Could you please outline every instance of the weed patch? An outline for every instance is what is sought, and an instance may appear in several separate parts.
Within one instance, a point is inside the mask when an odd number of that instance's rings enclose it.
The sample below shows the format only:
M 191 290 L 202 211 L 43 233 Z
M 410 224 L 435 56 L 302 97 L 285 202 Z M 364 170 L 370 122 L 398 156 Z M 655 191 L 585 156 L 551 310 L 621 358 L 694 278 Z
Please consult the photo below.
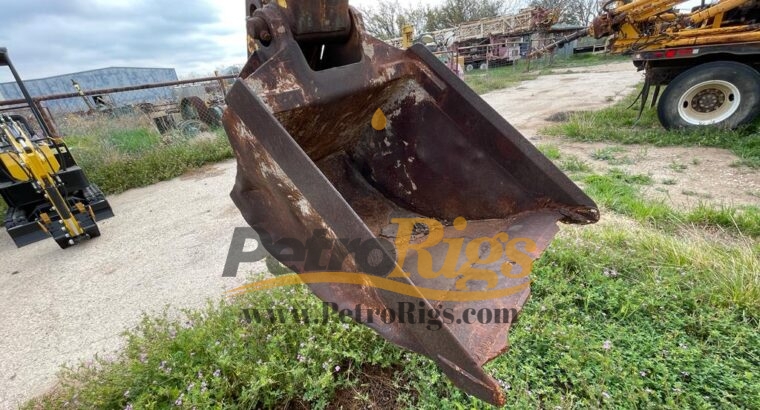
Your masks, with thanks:
M 560 149 L 556 145 L 550 144 L 541 144 L 536 147 L 546 156 L 546 157 L 554 161 L 561 159 L 561 154 Z
M 560 162 L 559 164 L 562 169 L 568 172 L 579 173 L 588 173 L 592 171 L 592 169 L 588 163 L 582 160 L 575 156 L 569 156 Z
M 485 71 L 476 70 L 465 73 L 465 81 L 477 94 L 483 94 L 495 90 L 501 89 L 520 82 L 534 79 L 542 75 L 549 75 L 563 68 L 585 67 L 616 62 L 630 61 L 629 57 L 599 55 L 580 55 L 567 58 L 545 58 L 529 62 L 518 60 L 514 65 L 490 69 Z
M 686 223 L 708 228 L 713 227 L 719 227 L 738 234 L 753 237 L 760 236 L 760 207 L 746 206 L 740 208 L 722 207 L 717 208 L 703 204 L 692 210 L 688 211 L 675 210 L 663 202 L 645 199 L 641 193 L 640 186 L 653 184 L 651 177 L 644 175 L 629 175 L 616 170 L 611 170 L 607 175 L 589 175 L 582 179 L 586 192 L 594 198 L 600 205 L 620 214 L 630 217 L 641 222 L 648 222 L 663 228 L 671 229 Z
M 107 118 L 98 117 L 88 120 L 75 118 L 65 123 L 69 131 L 78 133 L 64 138 L 78 164 L 85 172 L 90 181 L 96 184 L 107 194 L 119 193 L 134 188 L 146 186 L 177 177 L 192 169 L 234 157 L 233 153 L 225 134 L 221 129 L 193 138 L 177 132 L 168 136 L 159 135 L 148 121 L 142 118 L 118 119 L 111 121 Z M 0 199 L 0 216 L 4 217 L 7 205 Z
M 649 407 L 682 408 L 725 407 L 756 408 L 760 405 L 760 383 L 754 380 L 760 347 L 760 334 L 757 330 L 760 307 L 760 267 L 754 243 L 742 242 L 726 245 L 711 243 L 694 234 L 676 236 L 628 221 L 616 221 L 597 226 L 564 229 L 535 267 L 533 296 L 510 333 L 512 349 L 486 366 L 507 391 L 508 405 L 522 408 L 587 407 Z M 331 408 L 337 403 L 356 402 L 359 408 L 391 401 L 394 408 L 483 408 L 484 404 L 456 390 L 431 361 L 388 344 L 367 327 L 332 320 L 318 325 L 298 326 L 267 323 L 250 324 L 243 320 L 243 308 L 321 309 L 321 303 L 302 287 L 251 294 L 198 311 L 190 311 L 182 321 L 146 317 L 137 329 L 128 333 L 125 351 L 115 361 L 98 361 L 62 371 L 57 389 L 23 406 L 27 409 L 88 408 L 163 408 L 174 406 L 205 408 Z
M 753 124 L 734 131 L 708 127 L 703 127 L 697 130 L 665 130 L 660 124 L 657 118 L 656 109 L 650 108 L 645 109 L 642 118 L 637 122 L 638 108 L 627 108 L 634 102 L 636 95 L 632 94 L 622 101 L 608 108 L 593 112 L 575 112 L 570 114 L 568 123 L 553 125 L 544 130 L 549 135 L 564 136 L 574 140 L 589 142 L 601 141 L 625 144 L 649 144 L 657 146 L 698 146 L 724 148 L 733 151 L 740 159 L 736 165 L 756 168 L 760 167 L 760 138 L 758 134 L 759 120 Z M 686 169 L 687 164 L 674 164 L 682 171 Z M 691 163 L 697 166 L 700 161 L 696 160 Z

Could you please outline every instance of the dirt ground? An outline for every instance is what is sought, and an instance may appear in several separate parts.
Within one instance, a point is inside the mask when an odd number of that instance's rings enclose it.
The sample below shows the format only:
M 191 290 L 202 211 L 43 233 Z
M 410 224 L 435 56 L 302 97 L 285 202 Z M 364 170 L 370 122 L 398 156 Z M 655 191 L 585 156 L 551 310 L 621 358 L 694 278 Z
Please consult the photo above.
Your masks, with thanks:
M 739 159 L 728 150 L 712 148 L 686 147 L 656 147 L 640 145 L 624 145 L 605 143 L 580 143 L 561 138 L 540 135 L 540 129 L 552 124 L 552 115 L 572 111 L 581 111 L 599 109 L 623 98 L 635 90 L 635 86 L 643 80 L 642 74 L 637 72 L 631 63 L 626 62 L 599 66 L 564 69 L 553 75 L 539 77 L 535 80 L 524 82 L 515 87 L 488 93 L 483 98 L 488 102 L 536 145 L 552 145 L 558 147 L 563 158 L 574 156 L 586 162 L 597 172 L 603 172 L 613 167 L 632 174 L 649 175 L 655 183 L 645 189 L 645 194 L 652 199 L 663 199 L 674 206 L 690 208 L 705 203 L 736 206 L 745 205 L 760 205 L 760 172 L 744 167 L 731 167 Z M 594 159 L 591 154 L 599 150 L 605 150 L 611 159 Z
M 0 346 L 0 409 L 14 408 L 25 400 L 53 386 L 56 372 L 61 364 L 92 359 L 96 353 L 101 357 L 111 357 L 122 345 L 121 332 L 138 324 L 142 313 L 159 313 L 169 304 L 175 315 L 180 308 L 195 308 L 203 306 L 208 298 L 219 300 L 225 291 L 241 285 L 245 278 L 222 278 L 224 263 L 235 227 L 246 225 L 228 195 L 234 181 L 235 171 L 234 162 L 225 162 L 171 181 L 109 197 L 116 216 L 100 222 L 101 237 L 63 251 L 50 239 L 17 250 L 5 231 L 0 231 Z M 255 265 L 241 265 L 241 272 L 255 270 Z
M 103 234 L 100 238 L 65 251 L 60 251 L 51 239 L 17 250 L 6 233 L 0 231 L 0 335 L 0 408 L 14 408 L 25 400 L 52 387 L 59 365 L 91 359 L 96 353 L 101 357 L 111 357 L 122 345 L 121 331 L 136 326 L 143 312 L 156 313 L 168 305 L 175 309 L 200 307 L 209 299 L 219 299 L 224 291 L 240 285 L 245 278 L 222 278 L 222 271 L 234 228 L 246 225 L 227 195 L 234 182 L 234 161 L 227 161 L 171 181 L 109 197 L 117 217 L 99 223 Z M 602 108 L 630 92 L 642 79 L 629 62 L 571 70 L 525 82 L 512 88 L 486 94 L 485 99 L 536 144 L 555 144 L 564 156 L 574 155 L 590 163 L 600 171 L 611 165 L 607 162 L 591 160 L 590 153 L 608 144 L 581 144 L 538 135 L 541 128 L 549 124 L 548 117 L 559 112 Z M 661 187 L 675 204 L 692 204 L 702 200 L 731 204 L 758 203 L 760 199 L 745 193 L 760 191 L 760 172 L 729 166 L 737 159 L 729 151 L 715 149 L 665 148 L 626 146 L 616 154 L 634 158 L 631 164 L 616 166 L 636 173 L 651 174 L 658 183 L 652 188 L 653 194 L 667 195 L 657 190 Z M 241 272 L 262 269 L 261 265 L 241 265 Z M 687 168 L 676 170 L 674 163 L 684 164 Z M 675 185 L 660 184 L 666 180 Z

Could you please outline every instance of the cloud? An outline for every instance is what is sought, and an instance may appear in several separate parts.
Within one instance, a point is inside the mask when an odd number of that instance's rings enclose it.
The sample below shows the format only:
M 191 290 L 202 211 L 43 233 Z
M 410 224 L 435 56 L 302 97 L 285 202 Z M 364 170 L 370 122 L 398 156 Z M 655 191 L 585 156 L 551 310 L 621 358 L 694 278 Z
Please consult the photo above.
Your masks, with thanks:
M 21 1 L 11 0 L 9 4 L 4 4 L 0 16 L 0 46 L 7 47 L 14 62 L 23 77 L 29 79 L 111 66 L 173 67 L 180 73 L 198 72 L 207 73 L 220 66 L 245 63 L 244 17 L 242 2 L 235 4 L 240 13 L 233 11 L 230 4 L 239 2 L 203 0 L 194 1 L 166 0 L 111 1 L 107 0 L 51 0 Z M 5 72 L 0 75 L 0 81 L 8 81 L 9 77 Z
M 181 76 L 193 73 L 209 75 L 214 69 L 234 64 L 243 65 L 246 59 L 244 0 L 0 0 L 0 45 L 8 48 L 13 61 L 24 80 L 113 66 L 160 67 L 175 68 Z M 360 7 L 371 6 L 375 0 L 350 0 L 350 4 Z M 12 81 L 7 69 L 0 69 L 0 82 Z M 419 0 L 426 3 L 436 3 L 442 0 Z

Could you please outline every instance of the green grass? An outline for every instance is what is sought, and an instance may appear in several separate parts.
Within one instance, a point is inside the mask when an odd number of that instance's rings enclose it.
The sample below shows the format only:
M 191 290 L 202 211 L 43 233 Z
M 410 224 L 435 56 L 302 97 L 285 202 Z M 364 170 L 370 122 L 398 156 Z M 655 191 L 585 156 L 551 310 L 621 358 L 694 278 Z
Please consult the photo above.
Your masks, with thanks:
M 638 107 L 628 108 L 635 100 L 635 95 L 631 95 L 622 101 L 608 108 L 593 112 L 577 112 L 569 114 L 569 122 L 551 126 L 544 131 L 549 135 L 562 136 L 575 140 L 587 142 L 603 141 L 624 144 L 649 144 L 657 146 L 699 146 L 723 148 L 733 151 L 740 159 L 736 165 L 760 168 L 760 132 L 758 128 L 759 121 L 753 124 L 734 131 L 708 127 L 692 130 L 667 131 L 661 126 L 657 118 L 656 109 L 646 108 L 641 119 L 637 123 Z M 683 171 L 689 164 L 674 164 L 673 166 Z
M 532 62 L 532 65 L 545 69 L 553 69 L 553 70 L 565 68 L 587 67 L 605 64 L 621 62 L 631 62 L 631 56 L 600 54 L 585 53 L 570 56 L 565 58 L 557 57 L 552 58 L 544 57 L 536 61 Z
M 565 68 L 571 68 L 584 67 L 617 62 L 630 61 L 630 57 L 583 54 L 564 58 L 543 58 L 529 62 L 520 59 L 515 65 L 490 69 L 486 71 L 474 70 L 465 74 L 465 81 L 477 94 L 482 94 L 507 87 L 523 81 L 534 79 L 541 75 L 547 75 Z
M 537 71 L 526 72 L 522 65 L 516 65 L 514 66 L 502 67 L 491 69 L 485 72 L 467 73 L 465 77 L 465 81 L 477 94 L 484 94 L 488 92 L 504 88 L 518 83 L 524 81 L 536 79 L 541 74 Z
M 741 241 L 725 245 L 704 240 L 696 233 L 676 236 L 625 220 L 615 221 L 603 225 L 564 229 L 535 267 L 532 297 L 510 335 L 511 351 L 487 365 L 487 371 L 507 386 L 508 405 L 518 408 L 697 408 L 718 407 L 759 408 L 760 386 L 756 369 L 760 355 L 760 267 L 756 243 Z M 167 408 L 181 402 L 181 408 L 335 408 L 352 401 L 348 408 L 361 408 L 373 403 L 391 408 L 454 409 L 488 407 L 454 388 L 430 360 L 394 347 L 362 325 L 330 323 L 317 325 L 247 324 L 241 309 L 293 308 L 321 312 L 321 302 L 299 287 L 249 295 L 190 313 L 186 319 L 145 318 L 139 328 L 126 334 L 127 347 L 115 361 L 97 361 L 62 371 L 58 388 L 23 407 L 28 409 L 87 408 Z
M 540 147 L 583 185 L 585 189 L 604 209 L 604 222 L 590 227 L 564 227 L 534 268 L 532 296 L 510 334 L 511 350 L 487 365 L 487 371 L 503 383 L 511 408 L 760 408 L 760 382 L 757 375 L 760 353 L 760 207 L 719 208 L 703 205 L 691 210 L 675 210 L 661 202 L 646 199 L 641 192 L 658 184 L 649 175 L 628 175 L 616 169 L 597 176 L 583 160 L 562 154 L 556 146 Z M 368 328 L 354 324 L 287 325 L 271 323 L 251 324 L 243 320 L 243 309 L 304 309 L 321 312 L 321 302 L 301 287 L 251 294 L 186 313 L 186 318 L 145 317 L 139 327 L 126 333 L 126 348 L 113 360 L 99 359 L 62 370 L 57 388 L 21 407 L 27 409 L 220 408 L 362 408 L 371 405 L 394 408 L 457 409 L 489 407 L 454 388 L 430 360 L 391 345 Z M 92 179 L 113 192 L 170 178 L 190 167 L 232 155 L 223 136 L 209 140 L 149 142 L 152 136 L 135 133 L 122 144 L 86 137 L 71 140 L 73 151 Z M 624 160 L 623 150 L 597 153 L 610 163 Z
M 567 172 L 574 173 L 588 173 L 592 172 L 591 166 L 586 162 L 582 160 L 575 156 L 569 156 L 560 161 L 559 164 L 560 168 Z
M 730 232 L 752 237 L 760 237 L 760 207 L 744 206 L 739 208 L 725 207 L 717 207 L 710 205 L 702 204 L 691 210 L 676 210 L 668 206 L 665 202 L 646 199 L 641 192 L 641 186 L 651 185 L 655 182 L 647 175 L 628 175 L 618 170 L 612 170 L 605 175 L 594 174 L 585 176 L 580 179 L 587 193 L 599 204 L 619 214 L 627 216 L 641 222 L 650 223 L 661 228 L 673 229 L 685 224 L 691 224 L 710 229 L 717 227 Z
M 205 137 L 193 138 L 183 135 L 178 131 L 164 137 L 141 117 L 131 118 L 98 118 L 87 120 L 78 118 L 67 121 L 68 135 L 65 140 L 78 164 L 82 167 L 90 181 L 96 184 L 107 194 L 119 193 L 134 188 L 146 186 L 177 177 L 192 169 L 234 157 L 233 153 L 222 128 L 214 131 Z M 4 216 L 8 206 L 0 199 L 0 215 Z
M 537 147 L 541 153 L 545 155 L 548 158 L 554 161 L 561 159 L 561 154 L 560 149 L 556 145 L 550 144 L 539 144 Z
M 605 221 L 597 226 L 564 228 L 534 268 L 532 297 L 510 335 L 511 351 L 490 363 L 486 370 L 506 386 L 509 406 L 520 408 L 692 408 L 721 407 L 756 408 L 760 405 L 760 383 L 755 372 L 760 354 L 760 257 L 760 209 L 749 207 L 736 209 L 702 206 L 690 211 L 675 211 L 663 203 L 644 199 L 641 191 L 656 184 L 649 175 L 629 175 L 614 169 L 603 175 L 592 174 L 588 165 L 574 157 L 564 157 L 555 145 L 540 147 L 576 177 L 590 195 L 604 207 Z M 321 302 L 300 287 L 251 294 L 186 313 L 187 318 L 145 317 L 138 328 L 125 334 L 127 346 L 117 359 L 92 361 L 62 370 L 58 387 L 22 407 L 27 409 L 152 408 L 182 407 L 187 408 L 360 408 L 381 403 L 390 408 L 460 409 L 489 407 L 454 388 L 430 360 L 391 345 L 368 328 L 351 323 L 304 324 L 246 323 L 242 309 L 304 309 L 321 313 Z M 727 234 L 715 239 L 703 230 L 722 226 Z
M 114 149 L 127 154 L 139 154 L 153 149 L 161 143 L 161 135 L 150 129 L 141 128 L 133 130 L 116 130 L 108 135 L 106 140 Z M 76 137 L 70 139 L 70 143 L 76 146 Z
M 129 149 L 137 149 L 137 152 L 101 150 L 85 150 L 76 142 L 71 144 L 72 153 L 85 171 L 89 179 L 107 193 L 118 193 L 130 189 L 149 185 L 180 176 L 190 170 L 207 164 L 221 161 L 233 157 L 232 149 L 222 131 L 211 138 L 186 141 L 175 143 L 154 145 L 143 149 L 140 144 L 133 144 Z

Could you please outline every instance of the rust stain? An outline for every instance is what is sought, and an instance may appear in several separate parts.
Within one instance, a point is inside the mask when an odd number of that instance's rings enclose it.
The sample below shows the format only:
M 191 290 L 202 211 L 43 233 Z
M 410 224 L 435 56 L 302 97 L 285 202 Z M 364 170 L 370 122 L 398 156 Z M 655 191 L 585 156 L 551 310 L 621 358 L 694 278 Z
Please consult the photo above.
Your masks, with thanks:
M 406 302 L 428 311 L 439 309 L 505 309 L 519 312 L 529 296 L 530 277 L 496 275 L 498 281 L 467 280 L 451 275 L 434 275 L 445 261 L 455 267 L 500 272 L 503 261 L 474 266 L 463 253 L 458 259 L 448 259 L 449 246 L 465 246 L 479 238 L 528 238 L 537 245 L 525 250 L 525 258 L 537 259 L 558 231 L 557 222 L 578 224 L 593 223 L 600 217 L 595 204 L 516 130 L 421 45 L 401 51 L 365 33 L 357 12 L 344 0 L 329 0 L 293 3 L 286 10 L 271 3 L 255 12 L 272 34 L 263 47 L 258 33 L 248 32 L 258 45 L 228 96 L 224 124 L 238 161 L 238 173 L 232 197 L 247 222 L 261 234 L 269 235 L 272 243 L 289 238 L 305 243 L 319 230 L 329 242 L 329 257 L 342 262 L 336 272 L 373 274 L 379 282 L 395 281 L 408 295 L 372 287 L 372 281 L 308 284 L 319 298 L 350 310 L 359 304 L 385 310 Z M 505 403 L 498 382 L 481 369 L 484 364 L 507 350 L 510 322 L 497 325 L 447 323 L 435 332 L 418 325 L 379 322 L 367 324 L 391 342 L 432 358 L 457 387 L 495 405 Z M 398 267 L 396 237 L 399 227 L 392 222 L 398 218 L 426 218 L 440 225 L 447 239 L 423 251 L 410 251 Z M 435 295 L 493 290 L 523 289 L 491 300 L 463 302 L 426 299 L 419 289 L 433 289 Z M 377 251 L 392 262 L 388 272 L 368 272 L 352 242 L 388 244 Z M 325 272 L 303 263 L 281 260 L 299 274 Z M 414 232 L 413 243 L 423 243 L 430 232 Z M 390 276 L 396 268 L 409 274 L 403 278 Z

